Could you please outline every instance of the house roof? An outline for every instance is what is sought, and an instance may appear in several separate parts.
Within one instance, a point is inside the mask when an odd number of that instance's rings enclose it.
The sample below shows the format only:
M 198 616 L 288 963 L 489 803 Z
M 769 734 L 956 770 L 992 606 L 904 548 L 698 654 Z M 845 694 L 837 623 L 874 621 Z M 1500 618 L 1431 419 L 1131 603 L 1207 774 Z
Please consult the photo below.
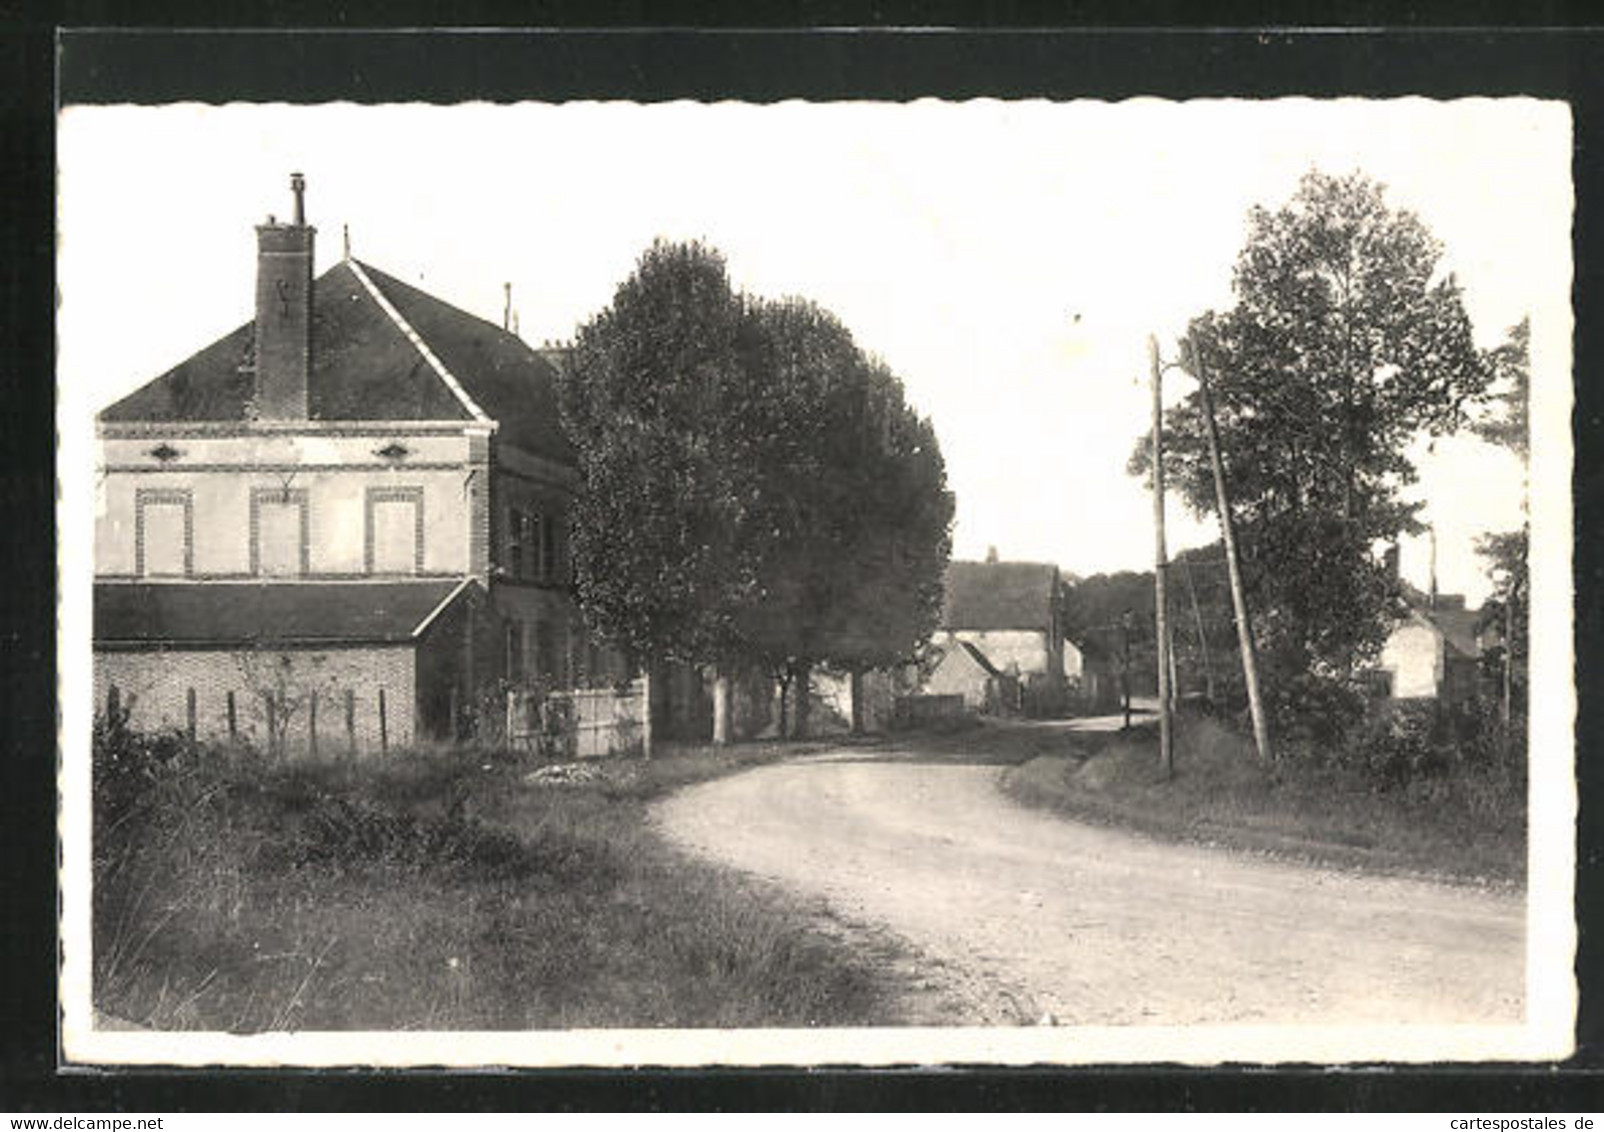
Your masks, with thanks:
M 97 583 L 94 590 L 93 641 L 98 648 L 216 648 L 291 645 L 335 646 L 408 643 L 422 636 L 439 611 L 462 596 L 469 586 L 461 579 L 409 582 L 305 582 Z
M 1429 625 L 1437 630 L 1450 648 L 1466 657 L 1476 658 L 1481 654 L 1478 642 L 1478 630 L 1479 612 L 1461 609 L 1437 609 L 1414 607 L 1413 612 Z
M 951 561 L 945 577 L 945 597 L 941 627 L 947 629 L 993 630 L 1026 629 L 1046 630 L 1050 626 L 1053 595 L 1059 578 L 1057 566 L 1041 563 Z
M 555 387 L 556 372 L 549 361 L 515 335 L 356 260 L 346 260 L 325 272 L 313 284 L 311 367 L 308 380 L 308 414 L 315 420 L 472 420 L 477 409 L 499 425 L 499 438 L 551 459 L 572 464 L 574 452 L 558 421 Z M 223 421 L 248 419 L 254 383 L 254 321 L 249 321 L 101 412 L 105 421 Z
M 1000 676 L 1001 672 L 980 649 L 970 642 L 960 641 L 958 643 L 982 669 L 992 676 Z

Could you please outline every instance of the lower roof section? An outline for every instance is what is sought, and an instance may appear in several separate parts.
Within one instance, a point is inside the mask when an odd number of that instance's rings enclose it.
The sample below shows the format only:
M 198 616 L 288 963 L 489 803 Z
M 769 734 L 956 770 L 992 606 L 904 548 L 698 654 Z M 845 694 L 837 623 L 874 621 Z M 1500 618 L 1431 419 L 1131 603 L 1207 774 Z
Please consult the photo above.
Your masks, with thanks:
M 336 647 L 411 643 L 421 638 L 438 616 L 470 588 L 470 578 L 425 581 L 136 583 L 100 582 L 94 587 L 93 638 L 96 649 L 212 649 L 271 646 L 290 647 Z

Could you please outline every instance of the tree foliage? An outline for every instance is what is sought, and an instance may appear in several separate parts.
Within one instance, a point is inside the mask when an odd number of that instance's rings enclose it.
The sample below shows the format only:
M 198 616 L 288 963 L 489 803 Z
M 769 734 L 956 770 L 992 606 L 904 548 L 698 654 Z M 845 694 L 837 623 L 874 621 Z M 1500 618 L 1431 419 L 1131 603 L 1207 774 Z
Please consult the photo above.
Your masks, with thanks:
M 1462 425 L 1492 376 L 1488 359 L 1475 348 L 1457 281 L 1439 272 L 1442 248 L 1415 215 L 1388 206 L 1382 186 L 1359 174 L 1338 178 L 1311 171 L 1284 208 L 1251 210 L 1248 237 L 1234 273 L 1235 307 L 1195 318 L 1191 330 L 1211 377 L 1221 446 L 1265 681 L 1282 704 L 1307 680 L 1342 683 L 1379 649 L 1396 608 L 1391 577 L 1376 559 L 1375 547 L 1418 529 L 1417 505 L 1403 501 L 1400 490 L 1418 477 L 1407 450 L 1416 436 L 1448 434 Z M 1215 500 L 1200 398 L 1195 391 L 1167 419 L 1166 472 L 1196 513 L 1212 512 Z M 1132 456 L 1131 471 L 1146 475 L 1151 460 L 1143 437 Z
M 738 296 L 729 287 L 722 260 L 707 247 L 656 243 L 607 309 L 582 329 L 561 390 L 563 420 L 576 440 L 584 479 L 574 540 L 578 590 L 588 613 L 605 632 L 642 655 L 671 657 L 727 669 L 754 663 L 785 681 L 820 664 L 856 671 L 908 658 L 932 629 L 939 610 L 953 508 L 935 430 L 906 404 L 900 382 L 885 365 L 866 357 L 838 318 L 804 299 L 768 301 Z
M 1487 355 L 1495 398 L 1501 407 L 1498 412 L 1474 425 L 1475 433 L 1486 441 L 1506 448 L 1515 453 L 1524 463 L 1529 459 L 1529 401 L 1530 397 L 1529 358 L 1530 327 L 1528 318 L 1509 328 L 1505 341 Z
M 565 429 L 577 449 L 583 484 L 575 504 L 572 543 L 578 597 L 593 625 L 638 657 L 703 661 L 728 655 L 736 646 L 735 615 L 757 595 L 757 562 L 741 536 L 754 503 L 751 470 L 756 439 L 746 433 L 751 397 L 739 349 L 745 314 L 718 252 L 697 243 L 673 244 L 658 241 L 643 254 L 633 275 L 620 285 L 610 306 L 580 328 L 558 389 Z
M 1496 626 L 1498 646 L 1484 657 L 1484 663 L 1499 678 L 1502 709 L 1514 721 L 1525 717 L 1527 677 L 1529 589 L 1529 525 L 1523 524 L 1518 530 L 1488 534 L 1478 540 L 1477 552 L 1485 560 L 1494 590 L 1483 611 L 1483 625 Z M 1494 376 L 1499 411 L 1475 425 L 1475 432 L 1485 440 L 1513 451 L 1524 464 L 1529 460 L 1530 441 L 1529 418 L 1529 320 L 1525 319 L 1509 330 L 1505 341 L 1488 354 Z

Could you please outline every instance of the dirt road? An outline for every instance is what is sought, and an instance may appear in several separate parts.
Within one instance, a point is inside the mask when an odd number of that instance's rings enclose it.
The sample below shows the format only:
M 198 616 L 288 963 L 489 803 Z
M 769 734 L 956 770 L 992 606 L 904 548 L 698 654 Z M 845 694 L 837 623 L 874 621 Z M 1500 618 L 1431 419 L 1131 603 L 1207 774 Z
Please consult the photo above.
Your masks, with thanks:
M 1523 1011 L 1524 902 L 1520 896 L 1399 879 L 1356 876 L 1203 848 L 1164 844 L 1022 808 L 995 789 L 1002 766 L 879 759 L 860 751 L 845 751 L 744 772 L 681 792 L 660 805 L 655 815 L 667 837 L 682 846 L 823 900 L 846 923 L 894 932 L 923 954 L 931 978 L 942 982 L 945 1016 L 902 1019 L 937 1024 L 1019 1024 L 1051 1018 L 1062 1024 L 1179 1024 L 1239 1022 L 1400 1023 L 1515 1022 Z

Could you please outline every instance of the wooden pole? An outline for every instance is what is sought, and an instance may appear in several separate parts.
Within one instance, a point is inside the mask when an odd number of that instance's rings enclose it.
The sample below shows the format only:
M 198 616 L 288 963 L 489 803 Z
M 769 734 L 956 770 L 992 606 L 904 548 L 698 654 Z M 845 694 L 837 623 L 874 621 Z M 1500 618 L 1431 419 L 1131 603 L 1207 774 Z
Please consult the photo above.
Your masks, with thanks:
M 186 694 L 187 736 L 188 744 L 192 747 L 196 744 L 197 732 L 197 705 L 196 690 L 192 687 L 188 687 Z
M 1243 590 L 1222 458 L 1220 452 L 1211 390 L 1201 356 L 1190 334 L 1185 344 L 1193 374 L 1199 380 L 1211 463 L 1216 492 L 1216 499 L 1226 556 L 1235 616 L 1257 752 L 1261 761 L 1267 762 L 1274 758 L 1260 694 L 1250 616 Z
M 354 758 L 356 751 L 355 716 L 355 701 L 354 690 L 347 688 L 344 694 L 345 716 L 345 724 L 347 739 L 347 755 Z
M 388 753 L 387 715 L 385 689 L 381 687 L 378 691 L 378 717 L 380 733 L 381 754 Z
M 315 759 L 318 755 L 317 720 L 318 694 L 314 688 L 310 693 L 309 704 L 308 731 L 309 743 L 309 755 Z
M 1130 730 L 1132 713 L 1130 671 L 1130 646 L 1131 610 L 1126 610 L 1121 616 L 1122 646 L 1121 689 L 1124 716 L 1123 729 Z
M 237 721 L 235 695 L 234 690 L 227 690 L 226 695 L 226 711 L 229 736 L 231 742 L 237 740 Z
M 1163 451 L 1162 438 L 1162 374 L 1156 337 L 1150 335 L 1148 341 L 1151 376 L 1152 408 L 1152 429 L 1151 442 L 1155 551 L 1155 591 L 1156 651 L 1160 733 L 1160 767 L 1167 778 L 1173 773 L 1173 746 L 1171 704 L 1171 660 L 1166 598 L 1166 578 L 1168 565 L 1165 526 Z
M 1169 699 L 1172 710 L 1177 709 L 1180 701 L 1180 684 L 1175 639 L 1174 624 L 1171 620 L 1167 626 L 1167 635 L 1168 639 L 1166 644 L 1169 670 Z
M 1200 650 L 1205 682 L 1205 696 L 1211 706 L 1215 703 L 1216 692 L 1206 633 L 1195 589 L 1195 584 L 1188 560 L 1183 555 L 1179 560 L 1182 566 L 1182 573 L 1186 583 Z

